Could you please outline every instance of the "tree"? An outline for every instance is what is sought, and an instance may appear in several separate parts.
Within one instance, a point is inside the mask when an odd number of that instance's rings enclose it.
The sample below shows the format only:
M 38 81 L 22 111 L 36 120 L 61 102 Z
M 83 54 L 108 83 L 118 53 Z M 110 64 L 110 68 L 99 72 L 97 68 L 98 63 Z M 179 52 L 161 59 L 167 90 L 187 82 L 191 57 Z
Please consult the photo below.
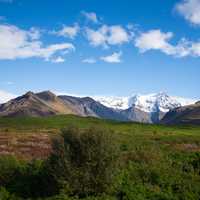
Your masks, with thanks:
M 49 164 L 50 170 L 54 177 L 57 182 L 61 184 L 69 193 L 77 195 L 80 197 L 84 197 L 90 195 L 97 195 L 106 192 L 112 182 L 115 173 L 115 169 L 117 157 L 117 151 L 116 146 L 114 142 L 113 135 L 104 129 L 101 129 L 97 127 L 94 127 L 87 129 L 82 130 L 74 127 L 72 127 L 62 131 L 62 139 L 59 143 L 57 139 L 54 142 L 54 150 L 49 160 Z

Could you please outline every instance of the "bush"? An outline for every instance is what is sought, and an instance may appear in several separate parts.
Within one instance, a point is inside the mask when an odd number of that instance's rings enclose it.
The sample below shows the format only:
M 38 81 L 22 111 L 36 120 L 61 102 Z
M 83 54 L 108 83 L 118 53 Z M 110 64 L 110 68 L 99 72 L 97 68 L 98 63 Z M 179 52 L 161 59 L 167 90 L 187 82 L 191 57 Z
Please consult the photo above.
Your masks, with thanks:
M 50 197 L 44 200 L 78 200 L 79 198 L 74 197 L 70 197 L 63 194 L 58 195 L 53 197 Z M 114 197 L 103 195 L 101 196 L 97 197 L 88 197 L 81 199 L 84 200 L 118 200 Z
M 29 163 L 28 162 L 24 168 L 19 168 L 15 170 L 15 175 L 14 173 L 13 179 L 8 186 L 9 186 L 9 191 L 18 195 L 25 198 L 34 197 L 34 198 L 39 197 L 43 197 L 47 196 L 46 191 L 45 183 L 46 179 L 47 178 L 43 176 L 43 173 L 45 170 L 43 166 L 43 162 L 38 160 L 36 160 Z
M 24 167 L 23 163 L 18 161 L 17 159 L 12 156 L 0 156 L 0 186 L 4 186 L 5 187 L 9 185 L 13 180 L 15 175 L 16 170 L 18 170 Z
M 51 175 L 57 180 L 57 183 L 62 185 L 64 192 L 77 195 L 80 197 L 85 197 L 89 195 L 95 195 L 101 194 L 108 191 L 113 179 L 115 172 L 116 160 L 117 156 L 116 146 L 113 141 L 112 135 L 105 130 L 95 127 L 88 129 L 81 130 L 73 127 L 62 131 L 62 141 L 54 140 L 54 152 L 51 156 L 48 162 L 48 170 Z
M 23 200 L 19 198 L 14 195 L 9 193 L 5 188 L 1 187 L 0 190 L 0 200 Z
M 52 195 L 52 191 L 49 195 L 48 191 L 53 188 L 51 188 L 52 183 L 48 180 L 50 179 L 48 175 L 44 166 L 43 161 L 35 160 L 27 162 L 19 160 L 18 161 L 15 157 L 9 156 L 0 156 L 0 186 L 6 188 L 8 192 L 16 194 L 18 196 L 26 198 L 31 197 L 37 198 L 38 197 L 44 197 Z M 4 191 L 4 197 L 5 195 L 6 191 L 5 193 Z

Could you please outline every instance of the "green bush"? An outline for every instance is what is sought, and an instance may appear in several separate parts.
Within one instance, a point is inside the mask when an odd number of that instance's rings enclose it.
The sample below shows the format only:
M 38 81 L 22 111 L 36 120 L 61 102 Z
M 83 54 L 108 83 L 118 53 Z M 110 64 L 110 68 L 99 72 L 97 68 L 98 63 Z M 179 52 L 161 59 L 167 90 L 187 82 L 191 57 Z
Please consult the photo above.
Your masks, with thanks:
M 17 197 L 14 195 L 9 193 L 5 188 L 1 187 L 0 188 L 0 200 L 22 200 L 22 199 Z
M 46 177 L 44 176 L 43 175 L 44 170 L 43 163 L 42 161 L 37 160 L 26 164 L 27 165 L 23 168 L 19 168 L 15 170 L 15 173 L 12 180 L 9 185 L 9 191 L 18 195 L 25 198 L 32 197 L 36 198 L 37 197 L 43 197 L 47 196 L 45 187 Z
M 44 200 L 77 200 L 80 198 L 76 197 L 70 197 L 66 195 L 62 194 L 52 197 L 47 198 Z M 82 200 L 118 200 L 114 197 L 105 195 L 102 195 L 98 197 L 92 197 L 92 196 L 90 197 L 82 198 Z
M 19 170 L 23 168 L 25 163 L 21 162 L 14 157 L 12 156 L 0 156 L 0 186 L 2 186 L 7 187 L 14 179 L 15 174 L 16 170 Z
M 48 163 L 49 171 L 55 178 L 63 187 L 63 191 L 69 194 L 74 194 L 83 197 L 90 195 L 95 195 L 101 194 L 108 191 L 112 182 L 115 171 L 117 156 L 117 148 L 113 141 L 112 135 L 108 132 L 103 129 L 100 129 L 96 127 L 91 128 L 82 130 L 73 127 L 62 131 L 62 142 L 58 140 L 54 141 L 54 152 L 50 158 Z
M 199 199 L 200 195 L 200 178 L 197 173 L 193 170 L 189 171 L 185 171 L 184 168 L 185 164 L 190 165 L 185 161 L 178 162 L 178 160 L 174 161 L 165 158 L 164 160 L 152 160 L 148 163 L 135 161 L 130 161 L 128 165 L 122 169 L 120 174 L 118 177 L 118 182 L 116 192 L 118 199 L 123 200 L 147 200 L 145 199 L 154 200 L 194 200 Z M 184 159 L 187 160 L 187 158 Z
M 1 186 L 7 189 L 10 193 L 14 193 L 18 196 L 26 198 L 31 197 L 44 197 L 52 195 L 52 193 L 48 195 L 49 187 L 51 190 L 51 182 L 49 181 L 49 177 L 46 173 L 46 169 L 44 168 L 43 161 L 36 160 L 34 161 L 28 162 L 22 161 L 11 156 L 1 156 L 0 159 L 0 186 Z

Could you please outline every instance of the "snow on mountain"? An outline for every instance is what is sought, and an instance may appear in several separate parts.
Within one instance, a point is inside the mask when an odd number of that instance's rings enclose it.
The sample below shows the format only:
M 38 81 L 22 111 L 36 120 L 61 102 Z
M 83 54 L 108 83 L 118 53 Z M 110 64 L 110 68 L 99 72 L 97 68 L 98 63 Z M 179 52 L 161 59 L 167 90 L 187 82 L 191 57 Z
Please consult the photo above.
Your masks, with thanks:
M 181 106 L 185 106 L 196 103 L 198 100 L 196 99 L 191 99 L 179 97 L 173 96 L 175 97 L 171 97 L 173 98 L 179 102 L 180 102 Z
M 171 109 L 178 107 L 187 105 L 192 104 L 196 102 L 196 100 L 192 99 L 187 99 L 180 97 L 168 96 L 165 92 L 161 92 L 156 94 L 138 95 L 134 95 L 131 97 L 92 97 L 97 101 L 98 101 L 104 105 L 115 109 L 126 109 L 133 106 L 134 107 L 148 113 L 156 112 L 160 111 L 163 112 L 167 112 Z
M 93 99 L 99 102 L 107 107 L 112 107 L 110 108 L 124 110 L 129 108 L 129 97 L 115 97 L 111 96 L 113 97 L 96 96 L 92 96 Z
M 131 105 L 143 111 L 148 112 L 155 112 L 159 111 L 163 112 L 167 112 L 171 109 L 181 106 L 181 104 L 177 101 L 171 97 L 164 93 L 158 93 L 158 94 L 140 95 L 136 95 L 131 98 L 130 97 L 129 105 Z
M 144 95 L 139 94 L 130 96 L 131 97 L 125 97 L 105 96 L 94 96 L 86 95 L 89 96 L 107 107 L 109 107 L 115 109 L 123 110 L 127 109 L 131 107 L 134 107 L 140 110 L 148 113 L 159 112 L 167 112 L 171 109 L 176 108 L 181 106 L 185 106 L 191 104 L 193 104 L 198 101 L 194 99 L 181 98 L 183 97 L 170 96 L 163 92 L 159 92 L 161 93 L 157 93 Z M 8 101 L 16 97 L 16 95 L 0 90 L 0 104 Z M 57 96 L 58 95 L 66 95 L 80 97 L 84 97 L 84 95 L 71 95 L 73 94 L 55 92 Z
M 4 103 L 16 97 L 17 96 L 10 93 L 0 90 L 0 104 L 3 103 Z

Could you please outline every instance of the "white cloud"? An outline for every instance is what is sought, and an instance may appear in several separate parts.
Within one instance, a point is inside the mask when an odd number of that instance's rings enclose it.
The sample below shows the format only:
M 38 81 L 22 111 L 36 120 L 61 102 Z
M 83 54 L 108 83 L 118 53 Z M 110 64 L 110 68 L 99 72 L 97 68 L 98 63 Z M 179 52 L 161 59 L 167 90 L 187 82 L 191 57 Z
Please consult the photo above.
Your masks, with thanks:
M 86 34 L 87 38 L 89 41 L 91 45 L 96 46 L 102 46 L 106 47 L 107 46 L 106 42 L 107 44 L 107 26 L 103 26 L 97 30 L 89 29 L 91 28 L 86 28 Z
M 87 59 L 83 59 L 82 62 L 85 63 L 92 64 L 96 63 L 96 59 L 92 58 L 85 58 Z
M 50 45 L 45 48 L 41 48 L 39 52 L 38 52 L 41 58 L 42 57 L 47 59 L 47 60 L 51 59 L 51 58 L 54 54 L 61 53 L 61 54 L 63 53 L 65 54 L 70 51 L 74 51 L 75 49 L 75 47 L 70 43 L 62 43 L 60 44 L 56 44 Z
M 174 54 L 174 50 L 173 46 L 168 43 L 169 40 L 173 37 L 173 33 L 170 32 L 164 33 L 159 30 L 150 30 L 150 31 L 143 33 L 138 37 L 136 38 L 135 42 L 135 46 L 139 48 L 141 52 L 145 52 L 152 49 L 153 50 L 160 50 L 165 53 L 170 55 L 173 54 Z
M 45 47 L 40 39 L 40 32 L 38 29 L 32 28 L 31 29 L 27 31 L 11 25 L 0 25 L 0 60 L 5 59 L 12 59 L 25 58 L 38 57 L 42 58 L 46 60 L 51 60 L 51 57 L 56 54 L 56 55 L 61 53 L 64 51 L 70 51 L 75 50 L 75 48 L 72 43 L 67 43 L 53 44 Z
M 170 43 L 170 39 L 172 39 L 173 35 L 173 33 L 169 32 L 165 33 L 160 31 L 161 30 L 150 30 L 150 31 L 143 33 L 140 34 L 135 40 L 135 46 L 139 49 L 141 53 L 143 53 L 150 50 L 158 50 L 168 55 L 172 55 L 176 57 L 185 57 L 187 56 L 200 57 L 200 43 L 198 40 L 197 42 L 186 40 L 188 39 L 183 38 L 175 44 L 174 45 Z
M 107 41 L 108 39 L 108 43 L 112 45 L 121 44 L 129 41 L 129 36 L 126 30 L 120 26 L 119 25 L 117 26 L 113 26 L 109 27 L 109 33 L 108 33 L 109 35 Z
M 183 0 L 175 6 L 175 8 L 186 20 L 195 25 L 200 25 L 200 0 Z
M 50 60 L 54 63 L 61 63 L 65 62 L 65 59 L 60 56 L 58 57 L 57 57 L 53 59 Z
M 28 33 L 30 37 L 32 40 L 36 40 L 40 38 L 41 36 L 41 31 L 39 29 L 32 27 L 29 32 L 30 33 Z
M 99 21 L 97 17 L 96 13 L 92 12 L 87 12 L 83 11 L 82 13 L 88 20 L 93 22 L 94 23 L 98 23 Z
M 56 32 L 52 32 L 55 34 L 59 36 L 62 36 L 68 38 L 74 39 L 77 35 L 79 31 L 80 28 L 78 24 L 74 24 L 74 26 L 66 26 L 64 25 L 62 29 Z
M 191 46 L 190 50 L 191 52 L 194 56 L 199 57 L 200 55 L 200 42 L 195 42 L 197 43 L 192 43 Z
M 120 63 L 121 61 L 121 57 L 122 53 L 121 52 L 115 53 L 117 52 L 113 53 L 112 55 L 101 57 L 100 59 L 106 62 L 111 63 Z
M 16 97 L 16 95 L 10 93 L 5 91 L 0 90 L 0 103 L 4 103 Z
M 95 46 L 99 46 L 108 47 L 108 45 L 119 45 L 127 42 L 130 40 L 130 36 L 126 30 L 122 27 L 120 25 L 112 26 L 102 25 L 99 29 L 95 30 L 88 28 L 86 28 L 86 35 L 91 45 Z

